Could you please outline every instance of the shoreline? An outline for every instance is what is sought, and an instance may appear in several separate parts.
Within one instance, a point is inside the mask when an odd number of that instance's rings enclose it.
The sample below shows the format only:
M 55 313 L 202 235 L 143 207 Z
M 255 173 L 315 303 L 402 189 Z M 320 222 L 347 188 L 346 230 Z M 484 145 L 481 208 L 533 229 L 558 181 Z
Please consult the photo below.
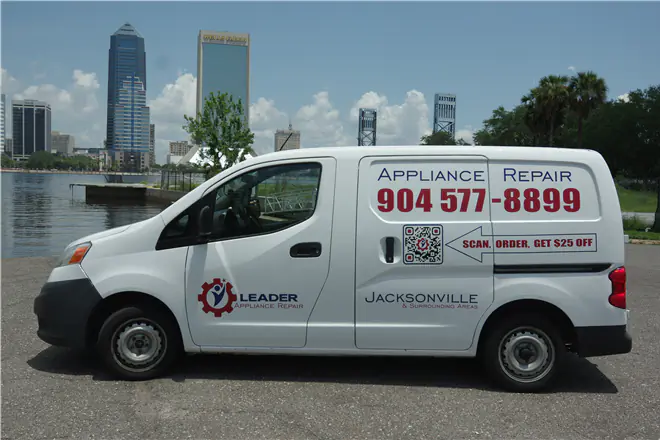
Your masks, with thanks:
M 161 172 L 137 173 L 109 171 L 82 171 L 56 170 L 20 169 L 0 168 L 0 173 L 14 173 L 37 174 L 65 174 L 88 175 L 120 175 L 143 176 L 156 176 L 161 174 Z

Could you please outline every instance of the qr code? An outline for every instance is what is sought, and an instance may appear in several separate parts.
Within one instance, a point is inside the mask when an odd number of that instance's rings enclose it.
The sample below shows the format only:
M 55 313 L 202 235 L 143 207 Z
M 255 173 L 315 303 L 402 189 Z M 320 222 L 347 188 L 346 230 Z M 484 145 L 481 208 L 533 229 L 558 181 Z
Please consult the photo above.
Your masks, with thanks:
M 404 225 L 403 250 L 404 264 L 442 264 L 443 260 L 443 231 L 441 225 Z

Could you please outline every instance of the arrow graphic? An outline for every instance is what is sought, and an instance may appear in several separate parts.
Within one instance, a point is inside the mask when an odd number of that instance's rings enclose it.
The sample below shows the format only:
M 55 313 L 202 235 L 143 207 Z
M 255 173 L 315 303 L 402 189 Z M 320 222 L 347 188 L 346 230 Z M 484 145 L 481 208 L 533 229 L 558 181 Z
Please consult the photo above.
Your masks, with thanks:
M 575 234 L 542 234 L 520 235 L 483 235 L 482 225 L 446 243 L 447 247 L 476 261 L 483 262 L 483 254 L 532 254 L 590 252 L 597 252 L 597 234 L 593 233 Z

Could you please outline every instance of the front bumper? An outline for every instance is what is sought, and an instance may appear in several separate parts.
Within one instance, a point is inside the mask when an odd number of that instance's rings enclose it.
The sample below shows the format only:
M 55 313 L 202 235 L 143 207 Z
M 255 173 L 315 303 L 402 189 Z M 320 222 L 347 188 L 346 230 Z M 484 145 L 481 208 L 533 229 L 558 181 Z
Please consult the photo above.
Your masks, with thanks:
M 41 291 L 34 301 L 34 311 L 38 320 L 38 327 L 37 336 L 44 341 L 52 345 L 84 349 L 86 342 L 86 329 L 89 318 L 95 307 L 102 299 L 99 293 L 88 278 L 49 282 L 43 286 Z
M 580 357 L 591 357 L 630 353 L 632 349 L 632 336 L 628 333 L 626 324 L 617 326 L 576 327 L 577 345 L 577 352 Z

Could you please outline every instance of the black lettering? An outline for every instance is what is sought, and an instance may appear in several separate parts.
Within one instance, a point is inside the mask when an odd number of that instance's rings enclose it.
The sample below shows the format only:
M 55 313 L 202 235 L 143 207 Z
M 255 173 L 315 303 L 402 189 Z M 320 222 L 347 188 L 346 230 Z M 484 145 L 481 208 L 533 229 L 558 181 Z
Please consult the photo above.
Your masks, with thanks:
M 378 180 L 379 181 L 384 177 L 391 181 L 392 181 L 392 179 L 389 174 L 387 169 L 385 168 L 383 168 L 379 177 Z
M 468 182 L 472 180 L 470 174 L 472 173 L 469 171 L 461 171 L 460 174 L 460 179 L 464 182 Z M 464 173 L 468 173 L 468 177 L 466 178 L 464 177 Z
M 561 181 L 563 182 L 565 177 L 569 182 L 572 182 L 571 176 L 571 172 L 569 171 L 561 171 L 560 176 L 561 174 Z
M 386 302 L 390 303 L 394 302 L 394 299 L 388 299 L 390 298 L 394 298 L 394 295 L 392 294 L 387 294 L 385 297 Z
M 507 181 L 507 177 L 511 177 L 514 182 L 516 181 L 515 174 L 516 176 L 516 170 L 511 168 L 504 168 L 504 179 L 505 183 Z
M 299 296 L 296 294 L 288 294 L 289 300 L 289 302 L 298 302 L 297 296 Z
M 470 294 L 469 297 L 469 303 L 472 304 L 476 304 L 478 303 L 477 298 L 478 295 L 474 294 Z

